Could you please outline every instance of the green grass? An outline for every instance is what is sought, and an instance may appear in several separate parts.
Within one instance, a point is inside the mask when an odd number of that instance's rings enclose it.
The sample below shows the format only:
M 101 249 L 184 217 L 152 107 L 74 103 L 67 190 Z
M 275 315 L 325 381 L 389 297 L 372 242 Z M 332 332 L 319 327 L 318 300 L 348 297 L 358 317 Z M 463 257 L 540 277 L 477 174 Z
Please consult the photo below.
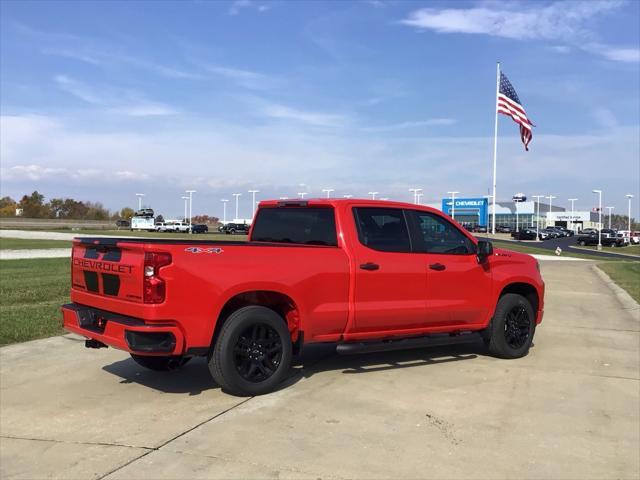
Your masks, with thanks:
M 4 250 L 9 249 L 42 249 L 71 247 L 71 241 L 57 240 L 22 239 L 12 238 L 0 238 L 0 249 Z
M 608 262 L 599 264 L 598 267 L 602 270 L 617 284 L 631 295 L 636 301 L 640 303 L 640 262 L 633 261 L 631 262 Z
M 630 255 L 635 256 L 640 256 L 640 245 L 631 245 L 624 247 L 603 247 L 602 251 L 609 253 Z M 597 246 L 581 246 L 579 247 L 573 247 L 575 248 L 587 251 L 597 251 Z
M 60 306 L 69 301 L 70 277 L 70 259 L 56 259 L 4 260 L 0 261 L 0 345 L 26 341 L 56 335 L 63 333 L 61 321 Z

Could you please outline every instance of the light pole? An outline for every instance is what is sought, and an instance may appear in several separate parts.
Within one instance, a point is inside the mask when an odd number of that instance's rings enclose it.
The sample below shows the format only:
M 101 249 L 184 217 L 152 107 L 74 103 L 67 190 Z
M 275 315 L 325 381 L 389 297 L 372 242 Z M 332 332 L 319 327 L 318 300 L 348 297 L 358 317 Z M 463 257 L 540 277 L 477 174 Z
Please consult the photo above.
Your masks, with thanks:
M 308 193 L 305 192 L 299 192 L 297 193 L 300 198 L 303 199 L 304 199 L 306 194 Z
M 628 199 L 628 227 L 630 239 L 631 239 L 631 199 L 634 198 L 634 195 L 630 194 L 626 194 L 626 196 Z
M 256 193 L 258 193 L 261 191 L 257 190 L 250 190 L 247 192 L 252 194 L 252 220 L 255 215 L 256 203 Z
M 599 219 L 598 226 L 599 224 L 598 233 L 598 241 L 597 250 L 602 250 L 601 236 L 602 224 L 602 190 L 593 189 L 593 193 L 597 193 L 599 197 L 599 208 L 598 206 Z
M 375 200 L 375 196 L 380 192 L 372 191 L 367 193 L 372 196 L 372 200 Z
M 187 202 L 189 199 L 189 197 L 187 196 L 183 196 L 181 197 L 184 201 L 184 221 L 186 224 L 187 220 Z
M 612 213 L 611 213 L 614 208 L 613 206 L 608 206 L 604 208 L 606 208 L 609 210 L 608 217 L 608 225 L 609 231 L 611 228 L 611 217 Z
M 539 212 L 540 198 L 544 198 L 544 196 L 542 195 L 535 195 L 531 197 L 536 199 L 536 241 L 540 240 L 539 237 Z
M 223 204 L 223 225 L 227 224 L 226 223 L 226 210 L 227 204 L 229 200 L 227 199 L 222 199 L 220 200 Z
M 577 198 L 571 198 L 567 200 L 571 202 L 571 218 L 572 226 L 571 230 L 575 232 L 575 228 L 574 209 L 574 202 L 578 200 Z
M 192 223 L 192 207 L 193 193 L 197 193 L 196 192 L 195 190 L 188 190 L 185 192 L 189 194 L 189 233 L 192 234 L 191 221 Z
M 552 200 L 558 197 L 551 195 L 548 196 L 545 196 L 545 198 L 549 199 L 549 217 L 551 216 L 552 212 Z M 547 226 L 546 223 L 548 222 L 545 222 L 545 226 Z
M 417 204 L 421 205 L 421 197 L 425 195 L 424 194 L 419 192 L 417 195 Z
M 235 218 L 236 220 L 239 219 L 239 197 L 243 194 L 239 193 L 235 193 L 231 194 L 235 197 Z
M 336 190 L 332 188 L 326 188 L 321 190 L 326 193 L 326 198 L 330 198 L 331 191 L 332 192 Z
M 418 196 L 419 192 L 423 192 L 421 188 L 409 188 L 411 189 L 407 189 L 411 192 L 413 192 L 414 196 L 414 203 L 417 204 L 418 202 Z
M 450 192 L 446 192 L 451 195 L 451 208 L 450 210 L 452 219 L 455 219 L 455 195 L 461 192 L 456 191 L 448 191 Z
M 135 194 L 138 198 L 138 210 L 141 210 L 142 208 L 142 197 L 146 196 L 145 195 L 144 193 L 137 193 Z

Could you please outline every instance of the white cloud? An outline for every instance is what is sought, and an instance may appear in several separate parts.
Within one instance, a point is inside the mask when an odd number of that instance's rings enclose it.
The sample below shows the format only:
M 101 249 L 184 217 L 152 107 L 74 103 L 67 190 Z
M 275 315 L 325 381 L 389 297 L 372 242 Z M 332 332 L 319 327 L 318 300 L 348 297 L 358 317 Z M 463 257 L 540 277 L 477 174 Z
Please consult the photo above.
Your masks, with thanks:
M 262 110 L 262 114 L 268 117 L 284 120 L 291 120 L 312 126 L 331 127 L 339 127 L 344 126 L 347 122 L 347 118 L 342 115 L 300 110 L 278 104 L 268 104 Z
M 283 81 L 276 77 L 248 70 L 224 66 L 218 65 L 205 65 L 204 68 L 207 72 L 217 76 L 221 76 L 230 80 L 242 87 L 253 90 L 266 90 L 275 88 L 282 85 Z
M 268 11 L 272 8 L 272 4 L 266 3 L 259 3 L 249 0 L 234 0 L 228 10 L 228 15 L 233 16 L 240 14 L 243 9 L 254 9 L 261 13 Z
M 575 47 L 600 55 L 612 61 L 625 62 L 640 62 L 640 49 L 633 47 L 612 46 L 588 42 L 594 35 L 586 26 L 587 21 L 597 16 L 620 7 L 625 2 L 618 0 L 583 0 L 581 1 L 559 1 L 547 4 L 534 3 L 529 6 L 519 2 L 495 3 L 490 7 L 482 6 L 467 8 L 424 8 L 413 11 L 400 23 L 424 30 L 432 30 L 439 33 L 481 34 L 520 40 L 561 40 L 573 43 Z M 556 52 L 565 53 L 569 51 L 566 45 L 552 47 Z
M 451 118 L 434 118 L 432 119 L 417 121 L 410 121 L 387 125 L 364 127 L 361 130 L 369 132 L 377 132 L 401 130 L 424 127 L 441 126 L 449 126 L 454 125 L 457 121 Z
M 103 107 L 108 112 L 130 116 L 154 116 L 173 115 L 178 112 L 174 109 L 161 103 L 148 101 L 141 95 L 135 92 L 110 87 L 98 86 L 91 86 L 65 75 L 58 75 L 53 78 L 60 88 L 70 94 L 92 105 Z

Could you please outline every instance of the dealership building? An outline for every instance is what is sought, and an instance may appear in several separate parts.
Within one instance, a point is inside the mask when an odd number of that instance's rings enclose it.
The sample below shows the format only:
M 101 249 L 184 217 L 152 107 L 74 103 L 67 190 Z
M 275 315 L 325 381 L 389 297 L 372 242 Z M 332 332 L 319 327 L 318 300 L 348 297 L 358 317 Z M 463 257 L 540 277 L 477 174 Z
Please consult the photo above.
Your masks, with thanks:
M 549 226 L 560 226 L 576 230 L 598 227 L 598 213 L 587 211 L 567 211 L 564 207 L 533 201 L 528 201 L 525 197 L 524 201 L 496 202 L 496 226 L 504 225 L 515 229 L 517 224 L 519 229 L 531 227 L 535 228 L 538 218 L 540 223 L 540 229 Z M 429 205 L 453 217 L 460 223 L 472 226 L 478 225 L 486 227 L 490 225 L 494 207 L 487 197 L 475 197 L 473 198 L 455 198 L 453 205 L 451 198 L 443 198 L 440 204 Z

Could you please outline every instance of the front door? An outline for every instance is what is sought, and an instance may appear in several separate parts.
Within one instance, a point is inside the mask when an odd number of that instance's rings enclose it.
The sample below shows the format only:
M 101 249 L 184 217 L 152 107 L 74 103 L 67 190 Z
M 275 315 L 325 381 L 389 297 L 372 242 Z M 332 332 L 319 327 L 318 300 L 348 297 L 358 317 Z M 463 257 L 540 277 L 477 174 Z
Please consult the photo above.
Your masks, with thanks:
M 427 320 L 429 326 L 471 325 L 485 322 L 489 313 L 491 290 L 491 273 L 488 262 L 481 264 L 477 261 L 474 242 L 455 225 L 443 216 L 428 212 L 418 211 L 409 211 L 414 239 L 415 249 L 424 252 L 424 263 L 427 280 L 426 296 Z

